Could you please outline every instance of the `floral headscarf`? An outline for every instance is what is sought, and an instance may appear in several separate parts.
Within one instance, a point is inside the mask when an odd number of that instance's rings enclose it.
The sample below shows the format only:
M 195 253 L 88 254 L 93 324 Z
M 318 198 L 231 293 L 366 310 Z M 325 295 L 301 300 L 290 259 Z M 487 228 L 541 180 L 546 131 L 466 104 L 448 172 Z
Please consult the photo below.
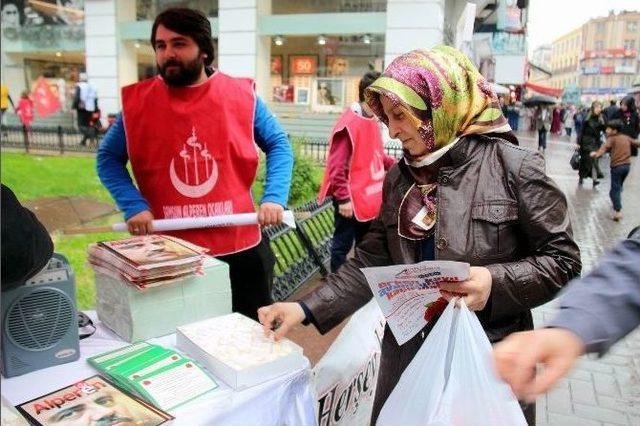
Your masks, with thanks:
M 395 59 L 378 79 L 365 90 L 365 100 L 376 115 L 388 126 L 388 119 L 383 110 L 380 96 L 385 96 L 395 105 L 408 112 L 429 152 L 429 157 L 437 158 L 464 135 L 507 132 L 511 130 L 501 110 L 499 100 L 489 84 L 466 55 L 450 46 L 438 46 L 430 50 L 414 50 Z M 418 164 L 412 164 L 412 160 L 405 156 L 405 160 L 409 165 L 416 184 L 404 196 L 399 218 L 399 234 L 412 239 L 422 239 L 432 234 L 436 219 L 436 183 L 421 181 L 420 175 L 433 177 L 432 169 L 421 173 Z

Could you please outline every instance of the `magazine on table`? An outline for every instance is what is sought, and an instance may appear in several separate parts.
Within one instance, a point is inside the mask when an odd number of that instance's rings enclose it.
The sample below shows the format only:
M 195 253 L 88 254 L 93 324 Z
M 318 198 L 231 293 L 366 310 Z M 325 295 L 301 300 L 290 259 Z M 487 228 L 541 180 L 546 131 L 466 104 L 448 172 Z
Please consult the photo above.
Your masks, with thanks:
M 132 424 L 148 426 L 160 425 L 174 418 L 173 416 L 120 389 L 114 384 L 100 375 L 95 375 L 53 392 L 16 406 L 19 412 L 33 425 L 73 425 L 116 424 Z
M 429 309 L 433 307 L 441 296 L 438 286 L 439 282 L 447 281 L 452 282 L 466 281 L 469 277 L 470 264 L 466 263 L 450 261 L 425 261 L 420 263 L 366 268 L 361 269 L 366 278 L 375 298 L 388 322 L 390 328 L 399 345 L 404 344 L 419 332 L 428 323 Z
M 164 235 L 148 235 L 146 236 L 138 236 L 122 240 L 98 242 L 98 245 L 106 249 L 119 257 L 126 262 L 131 264 L 140 270 L 149 269 L 159 266 L 178 266 L 201 260 L 201 257 L 207 250 L 186 242 L 177 238 Z

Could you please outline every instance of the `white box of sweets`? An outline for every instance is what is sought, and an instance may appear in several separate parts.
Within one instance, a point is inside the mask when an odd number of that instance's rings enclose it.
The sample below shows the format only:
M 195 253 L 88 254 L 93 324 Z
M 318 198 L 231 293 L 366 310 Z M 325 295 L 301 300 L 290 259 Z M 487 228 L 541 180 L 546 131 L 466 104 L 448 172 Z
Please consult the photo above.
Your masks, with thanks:
M 255 321 L 238 313 L 230 314 L 177 327 L 176 346 L 234 389 L 241 389 L 263 383 L 279 376 L 305 368 L 309 365 L 301 347 L 287 339 L 276 342 L 265 336 L 261 325 Z

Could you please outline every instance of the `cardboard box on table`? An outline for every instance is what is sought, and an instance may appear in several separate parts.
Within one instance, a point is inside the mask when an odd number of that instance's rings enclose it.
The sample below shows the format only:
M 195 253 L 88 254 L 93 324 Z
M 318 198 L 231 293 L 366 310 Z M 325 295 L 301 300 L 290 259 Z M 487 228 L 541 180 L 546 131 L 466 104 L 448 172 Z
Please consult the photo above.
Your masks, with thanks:
M 133 342 L 174 333 L 178 326 L 230 313 L 232 309 L 231 290 L 228 264 L 208 256 L 203 265 L 204 274 L 187 277 L 161 286 L 139 290 L 132 285 L 98 272 L 95 274 L 98 319 L 126 341 Z
M 233 313 L 228 315 L 217 317 L 178 327 L 176 334 L 176 346 L 234 389 L 239 390 L 266 382 L 282 375 L 303 369 L 309 365 L 308 360 L 304 357 L 302 348 L 287 338 L 275 343 L 271 337 L 265 337 L 263 327 L 258 323 L 238 313 Z

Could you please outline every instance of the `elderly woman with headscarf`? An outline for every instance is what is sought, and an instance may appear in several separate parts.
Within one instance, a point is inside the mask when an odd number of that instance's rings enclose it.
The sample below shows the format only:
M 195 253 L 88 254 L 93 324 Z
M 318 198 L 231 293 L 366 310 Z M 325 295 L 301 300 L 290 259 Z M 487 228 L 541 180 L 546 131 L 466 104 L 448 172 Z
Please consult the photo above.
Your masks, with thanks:
M 573 240 L 566 199 L 554 183 L 546 176 L 543 159 L 538 153 L 520 148 L 501 111 L 499 101 L 489 85 L 465 55 L 450 47 L 441 46 L 428 50 L 416 50 L 398 57 L 366 91 L 367 104 L 388 127 L 390 136 L 402 140 L 404 159 L 390 169 L 385 179 L 381 211 L 350 260 L 336 273 L 328 276 L 326 282 L 295 303 L 278 303 L 259 309 L 259 318 L 267 330 L 274 321 L 281 325 L 274 334 L 277 340 L 298 322 L 311 322 L 324 334 L 369 301 L 373 295 L 360 268 L 414 263 L 426 260 L 451 260 L 471 263 L 470 278 L 465 282 L 439 284 L 443 296 L 448 300 L 455 294 L 462 295 L 468 307 L 475 311 L 490 341 L 496 342 L 512 332 L 533 329 L 531 309 L 552 299 L 564 284 L 581 271 L 579 249 Z M 409 341 L 400 346 L 387 326 L 382 343 L 380 367 L 371 423 L 375 424 L 382 407 L 435 323 L 435 318 Z M 528 423 L 535 424 L 535 407 L 531 404 L 523 407 Z

